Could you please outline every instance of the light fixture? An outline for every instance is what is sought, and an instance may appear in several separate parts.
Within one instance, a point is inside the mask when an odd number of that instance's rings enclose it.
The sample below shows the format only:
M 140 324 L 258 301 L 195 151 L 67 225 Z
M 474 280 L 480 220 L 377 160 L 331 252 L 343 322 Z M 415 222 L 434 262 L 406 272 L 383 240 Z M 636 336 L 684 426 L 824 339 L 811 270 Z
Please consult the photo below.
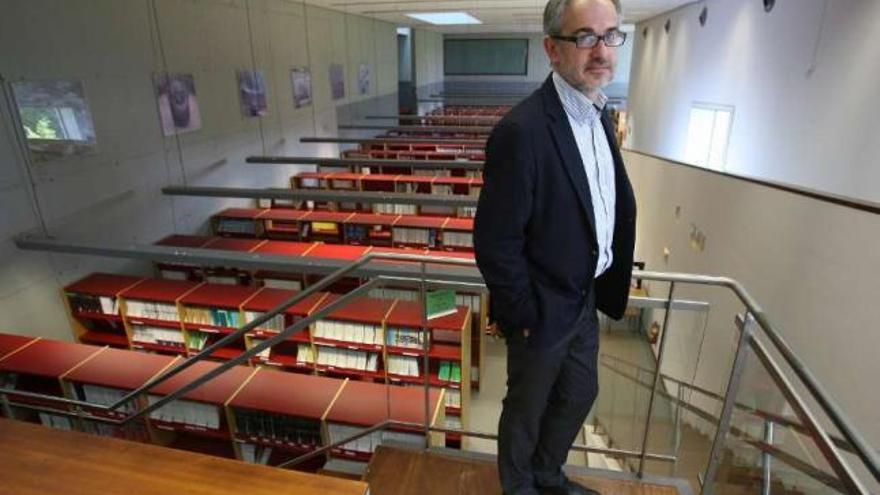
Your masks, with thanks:
M 405 15 L 423 22 L 435 25 L 454 25 L 483 24 L 480 20 L 464 12 L 439 12 L 435 13 L 410 13 Z
M 699 17 L 699 21 L 701 26 L 705 26 L 705 25 L 707 21 L 708 11 L 708 7 L 704 6 L 701 12 Z
M 648 33 L 648 29 L 649 28 L 645 27 L 642 32 L 643 38 L 645 38 L 646 40 Z
M 669 33 L 671 29 L 671 19 L 667 19 L 666 24 L 665 22 L 664 28 L 666 33 Z
M 769 13 L 774 7 L 776 2 L 774 1 L 776 0 L 763 0 L 764 10 Z

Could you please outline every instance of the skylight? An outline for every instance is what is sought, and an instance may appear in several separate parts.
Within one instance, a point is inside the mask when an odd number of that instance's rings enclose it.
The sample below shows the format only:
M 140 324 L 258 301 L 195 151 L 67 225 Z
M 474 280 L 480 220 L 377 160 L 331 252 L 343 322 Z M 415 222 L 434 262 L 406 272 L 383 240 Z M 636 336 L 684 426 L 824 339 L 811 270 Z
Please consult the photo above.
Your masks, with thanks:
M 436 25 L 454 25 L 477 24 L 483 24 L 480 20 L 464 12 L 440 12 L 438 13 L 417 13 L 405 14 L 409 17 L 428 23 Z

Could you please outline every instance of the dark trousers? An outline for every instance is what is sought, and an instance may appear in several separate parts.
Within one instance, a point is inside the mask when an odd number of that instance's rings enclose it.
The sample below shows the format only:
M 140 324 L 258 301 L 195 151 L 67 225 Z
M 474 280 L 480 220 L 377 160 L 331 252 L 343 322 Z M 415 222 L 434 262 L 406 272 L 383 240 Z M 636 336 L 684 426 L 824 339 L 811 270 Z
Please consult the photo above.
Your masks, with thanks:
M 507 332 L 507 391 L 499 424 L 498 463 L 501 482 L 505 495 L 536 494 L 536 487 L 560 486 L 566 481 L 561 468 L 565 463 L 569 449 L 580 431 L 598 393 L 597 357 L 598 351 L 598 323 L 594 299 L 590 297 L 573 327 L 566 337 L 548 348 L 533 348 L 521 330 Z

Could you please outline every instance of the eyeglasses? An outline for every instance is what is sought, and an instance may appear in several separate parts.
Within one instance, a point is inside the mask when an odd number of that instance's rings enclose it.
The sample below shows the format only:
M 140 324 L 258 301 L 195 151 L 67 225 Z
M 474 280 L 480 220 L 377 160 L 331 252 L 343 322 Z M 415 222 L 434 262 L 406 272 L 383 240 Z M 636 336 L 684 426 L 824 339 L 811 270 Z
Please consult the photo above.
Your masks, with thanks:
M 599 35 L 594 33 L 586 33 L 576 36 L 572 36 L 552 35 L 551 38 L 558 40 L 573 42 L 579 48 L 587 49 L 595 47 L 601 39 L 606 47 L 619 47 L 626 41 L 626 33 L 613 28 L 603 35 Z

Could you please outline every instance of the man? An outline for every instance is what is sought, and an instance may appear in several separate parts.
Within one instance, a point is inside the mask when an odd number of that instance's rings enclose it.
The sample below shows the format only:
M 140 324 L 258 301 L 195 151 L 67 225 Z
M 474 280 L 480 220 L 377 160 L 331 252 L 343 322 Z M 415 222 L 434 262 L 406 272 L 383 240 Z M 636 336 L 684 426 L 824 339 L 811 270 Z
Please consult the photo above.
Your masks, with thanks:
M 499 425 L 498 463 L 502 486 L 506 494 L 590 494 L 595 492 L 569 481 L 560 469 L 597 395 L 598 309 L 613 318 L 621 318 L 627 303 L 634 249 L 635 201 L 604 105 L 605 97 L 600 89 L 613 80 L 618 48 L 626 39 L 619 29 L 619 4 L 611 0 L 549 0 L 544 13 L 545 48 L 554 69 L 542 87 L 510 111 L 494 129 L 488 142 L 484 182 L 475 220 L 475 245 L 477 262 L 491 293 L 493 318 L 508 342 L 508 388 Z

